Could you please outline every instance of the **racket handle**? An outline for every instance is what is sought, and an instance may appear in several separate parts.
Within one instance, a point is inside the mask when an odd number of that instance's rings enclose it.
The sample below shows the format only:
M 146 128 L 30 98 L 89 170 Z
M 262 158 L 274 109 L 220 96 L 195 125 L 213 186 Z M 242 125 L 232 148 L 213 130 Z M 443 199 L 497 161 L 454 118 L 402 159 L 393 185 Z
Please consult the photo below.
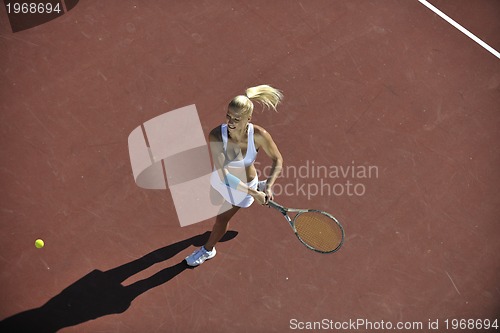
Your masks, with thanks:
M 278 210 L 283 213 L 284 211 L 286 214 L 286 209 L 282 206 L 275 202 L 271 200 L 268 201 L 268 206 Z

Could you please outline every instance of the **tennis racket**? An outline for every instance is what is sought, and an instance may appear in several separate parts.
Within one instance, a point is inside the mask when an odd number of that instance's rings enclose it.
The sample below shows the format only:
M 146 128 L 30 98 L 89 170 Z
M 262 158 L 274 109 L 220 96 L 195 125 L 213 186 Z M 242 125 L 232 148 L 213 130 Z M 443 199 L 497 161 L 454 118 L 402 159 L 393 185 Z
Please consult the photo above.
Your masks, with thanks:
M 268 206 L 280 211 L 290 225 L 298 239 L 308 248 L 317 252 L 324 253 L 332 253 L 338 251 L 343 244 L 344 236 L 344 229 L 337 219 L 330 214 L 320 210 L 287 208 L 269 199 Z M 288 213 L 298 213 L 293 219 L 289 217 Z

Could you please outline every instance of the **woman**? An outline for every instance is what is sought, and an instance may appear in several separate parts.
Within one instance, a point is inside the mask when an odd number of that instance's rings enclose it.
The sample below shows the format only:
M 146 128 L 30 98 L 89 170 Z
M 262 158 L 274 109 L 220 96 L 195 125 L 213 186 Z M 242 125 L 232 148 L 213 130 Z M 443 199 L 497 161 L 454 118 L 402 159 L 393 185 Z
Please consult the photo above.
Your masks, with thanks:
M 186 258 L 187 265 L 197 266 L 216 255 L 215 244 L 223 237 L 227 230 L 229 221 L 240 208 L 247 208 L 255 201 L 262 205 L 267 204 L 268 200 L 273 199 L 273 193 L 272 188 L 282 169 L 283 159 L 276 145 L 268 132 L 260 126 L 252 124 L 251 120 L 255 101 L 276 111 L 276 107 L 283 97 L 280 91 L 268 85 L 262 85 L 246 89 L 245 95 L 239 95 L 232 99 L 228 106 L 226 117 L 226 123 L 213 129 L 209 135 L 210 148 L 214 166 L 214 171 L 211 177 L 211 185 L 218 193 L 218 197 L 224 200 L 223 213 L 218 215 L 209 238 L 206 244 Z M 269 177 L 266 181 L 259 182 L 254 164 L 258 151 L 262 148 L 272 161 L 272 168 Z

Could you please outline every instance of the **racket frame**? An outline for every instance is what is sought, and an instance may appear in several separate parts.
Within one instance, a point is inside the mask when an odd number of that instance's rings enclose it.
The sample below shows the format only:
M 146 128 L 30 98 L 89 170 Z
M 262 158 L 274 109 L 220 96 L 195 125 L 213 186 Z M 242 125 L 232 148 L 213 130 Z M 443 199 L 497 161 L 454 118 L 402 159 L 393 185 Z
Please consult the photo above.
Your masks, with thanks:
M 288 208 L 281 205 L 271 200 L 268 201 L 268 206 L 273 208 L 277 210 L 282 213 L 285 218 L 294 232 L 296 236 L 300 241 L 303 244 L 309 249 L 319 253 L 327 254 L 328 253 L 333 253 L 339 250 L 343 244 L 345 235 L 344 229 L 340 222 L 336 218 L 330 214 L 324 211 L 313 209 L 304 209 Z M 301 239 L 301 238 L 297 232 L 294 222 L 297 217 L 306 212 L 317 212 L 327 216 L 333 220 L 339 227 L 341 231 L 341 240 L 338 246 L 334 250 L 330 251 L 321 251 L 311 246 Z M 298 214 L 292 219 L 288 215 L 289 212 Z

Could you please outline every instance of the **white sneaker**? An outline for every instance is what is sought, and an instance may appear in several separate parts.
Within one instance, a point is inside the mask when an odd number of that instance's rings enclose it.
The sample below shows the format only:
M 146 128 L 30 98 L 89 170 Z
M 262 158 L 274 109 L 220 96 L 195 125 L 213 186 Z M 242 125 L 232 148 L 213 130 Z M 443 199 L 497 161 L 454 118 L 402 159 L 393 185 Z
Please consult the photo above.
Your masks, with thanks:
M 190 255 L 185 258 L 186 262 L 189 266 L 197 266 L 208 260 L 216 256 L 216 251 L 215 247 L 211 250 L 213 251 L 208 251 L 202 246 L 201 248 L 195 251 Z

